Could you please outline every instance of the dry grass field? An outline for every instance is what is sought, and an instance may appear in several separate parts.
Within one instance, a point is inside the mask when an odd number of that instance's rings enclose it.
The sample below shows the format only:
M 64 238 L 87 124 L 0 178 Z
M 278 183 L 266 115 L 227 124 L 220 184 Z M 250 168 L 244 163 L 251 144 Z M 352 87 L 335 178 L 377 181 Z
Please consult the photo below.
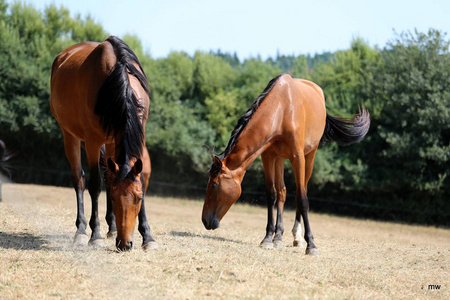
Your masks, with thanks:
M 147 211 L 153 235 L 159 244 L 159 249 L 146 252 L 139 247 L 129 252 L 115 252 L 113 240 L 107 240 L 105 249 L 75 248 L 71 244 L 75 229 L 76 203 L 73 189 L 65 188 L 10 184 L 3 184 L 3 200 L 0 204 L 0 299 L 120 299 L 204 299 L 202 298 L 285 299 L 450 299 L 450 230 L 359 220 L 311 213 L 311 224 L 321 255 L 316 257 L 304 256 L 304 249 L 293 248 L 291 232 L 295 212 L 285 212 L 285 248 L 263 251 L 258 246 L 264 235 L 266 223 L 266 209 L 244 205 L 235 205 L 224 218 L 219 229 L 215 231 L 206 231 L 200 221 L 202 202 L 165 198 L 147 197 Z M 101 195 L 102 234 L 106 237 L 105 206 L 105 194 Z M 86 213 L 90 217 L 90 199 L 86 192 Z M 141 239 L 136 229 L 134 245 L 140 245 Z M 429 289 L 428 285 L 440 285 L 440 290 Z

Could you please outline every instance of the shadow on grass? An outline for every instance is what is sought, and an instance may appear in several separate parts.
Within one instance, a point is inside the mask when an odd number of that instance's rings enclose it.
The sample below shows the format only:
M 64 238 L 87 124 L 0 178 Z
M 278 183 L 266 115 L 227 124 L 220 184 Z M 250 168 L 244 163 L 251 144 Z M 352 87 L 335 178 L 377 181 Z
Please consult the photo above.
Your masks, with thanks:
M 30 250 L 40 250 L 61 251 L 67 248 L 67 245 L 71 245 L 71 239 L 66 235 L 48 235 L 38 236 L 28 233 L 17 233 L 1 232 L 0 230 L 0 249 Z
M 37 236 L 27 233 L 16 233 L 0 232 L 0 248 L 6 249 L 27 250 L 35 250 L 48 249 L 47 245 L 49 243 L 41 237 Z
M 214 240 L 221 241 L 229 242 L 239 244 L 246 244 L 244 242 L 226 238 L 214 236 L 206 235 L 202 234 L 198 234 L 187 232 L 172 231 L 169 233 L 173 236 L 188 237 L 194 237 L 206 239 L 210 239 Z

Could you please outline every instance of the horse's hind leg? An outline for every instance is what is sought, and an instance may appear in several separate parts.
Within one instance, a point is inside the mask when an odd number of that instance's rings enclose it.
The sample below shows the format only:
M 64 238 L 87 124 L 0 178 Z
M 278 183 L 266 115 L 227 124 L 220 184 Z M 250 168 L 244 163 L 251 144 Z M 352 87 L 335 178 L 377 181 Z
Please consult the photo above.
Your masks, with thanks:
M 87 224 L 84 212 L 84 203 L 83 199 L 85 187 L 85 174 L 82 168 L 81 163 L 81 145 L 80 141 L 68 133 L 63 130 L 65 151 L 68 160 L 71 166 L 72 172 L 72 176 L 73 186 L 75 190 L 76 194 L 77 202 L 77 213 L 76 224 L 77 230 L 74 239 L 74 245 L 87 245 L 88 241 L 88 237 L 86 231 Z
M 277 194 L 276 198 L 277 212 L 277 216 L 275 229 L 275 233 L 274 237 L 273 242 L 275 248 L 279 248 L 283 246 L 282 238 L 283 232 L 284 234 L 283 217 L 284 206 L 286 199 L 286 189 L 284 181 L 284 158 L 277 158 L 275 162 L 275 186 Z
M 98 199 L 101 192 L 101 188 L 102 184 L 100 171 L 99 167 L 100 153 L 100 149 L 101 145 L 93 145 L 86 141 L 86 154 L 88 162 L 90 169 L 90 174 L 88 190 L 91 197 L 92 207 L 91 217 L 89 223 L 92 233 L 89 243 L 93 246 L 103 246 L 102 238 L 100 232 L 100 222 L 98 214 Z
M 307 196 L 307 184 L 306 175 L 312 172 L 312 165 L 314 156 L 308 155 L 306 160 L 303 152 L 299 152 L 291 161 L 295 174 L 296 188 L 297 186 L 296 195 L 297 208 L 296 213 L 296 224 L 300 223 L 300 216 L 302 217 L 305 229 L 304 237 L 307 243 L 306 254 L 313 255 L 318 255 L 319 253 L 314 243 L 314 238 L 310 226 L 308 213 L 309 211 L 309 202 Z M 311 169 L 306 172 L 306 163 L 310 164 Z

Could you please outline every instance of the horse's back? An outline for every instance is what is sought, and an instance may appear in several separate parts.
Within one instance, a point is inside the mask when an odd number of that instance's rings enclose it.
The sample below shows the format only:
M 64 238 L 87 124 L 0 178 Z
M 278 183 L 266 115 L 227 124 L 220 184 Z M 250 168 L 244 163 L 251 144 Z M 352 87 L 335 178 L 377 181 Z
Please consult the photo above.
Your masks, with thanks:
M 324 94 L 322 88 L 315 83 L 311 81 L 305 79 L 295 78 L 294 80 L 299 87 L 304 90 L 308 89 L 312 89 L 317 95 L 313 94 L 312 92 L 310 100 L 320 103 L 325 107 L 325 103 Z
M 318 85 L 310 81 L 303 79 L 293 78 L 289 75 L 283 75 L 280 79 L 280 90 L 277 92 L 289 101 L 284 101 L 286 104 L 285 110 L 285 115 L 283 119 L 284 126 L 284 130 L 293 134 L 298 142 L 299 146 L 303 146 L 305 155 L 317 147 L 323 134 L 326 120 L 326 111 L 323 91 Z
M 106 42 L 101 43 L 89 42 L 83 42 L 70 47 L 62 51 L 56 58 L 52 66 L 51 87 L 51 110 L 61 127 L 80 139 L 84 139 L 85 126 L 90 126 L 99 127 L 98 117 L 94 113 L 94 109 L 97 98 L 98 91 L 108 75 L 114 67 L 116 60 L 113 49 L 110 43 Z

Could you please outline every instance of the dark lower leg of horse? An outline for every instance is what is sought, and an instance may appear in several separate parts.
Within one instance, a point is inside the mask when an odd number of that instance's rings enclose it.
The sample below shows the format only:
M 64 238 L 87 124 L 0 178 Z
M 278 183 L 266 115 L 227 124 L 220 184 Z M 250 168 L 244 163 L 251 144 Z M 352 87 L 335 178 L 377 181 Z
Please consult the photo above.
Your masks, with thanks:
M 113 238 L 115 239 L 117 235 L 117 230 L 115 217 L 112 206 L 112 200 L 107 187 L 107 208 L 106 215 L 105 219 L 106 219 L 108 226 L 109 230 L 108 228 L 107 238 L 111 239 Z
M 84 200 L 83 200 L 85 185 L 85 175 L 83 170 L 81 170 L 80 174 L 76 176 L 72 176 L 73 184 L 76 193 L 77 203 L 77 216 L 75 226 L 76 224 L 77 230 L 74 239 L 74 244 L 79 246 L 86 245 L 88 241 L 87 235 L 86 231 L 87 223 L 84 212 Z
M 284 232 L 283 217 L 283 213 L 284 203 L 277 202 L 277 218 L 276 222 L 275 233 L 273 242 L 275 248 L 279 248 L 283 247 L 282 236 Z
M 271 249 L 274 247 L 273 242 L 273 237 L 275 230 L 274 220 L 273 213 L 273 207 L 276 201 L 276 194 L 274 190 L 268 190 L 267 192 L 266 190 L 267 200 L 267 206 L 268 212 L 267 219 L 266 234 L 264 238 L 260 244 L 260 247 L 266 249 Z
M 304 225 L 305 229 L 304 237 L 306 242 L 307 242 L 306 254 L 313 255 L 318 255 L 319 253 L 314 243 L 314 239 L 310 225 L 309 220 L 308 214 L 309 210 L 309 204 L 308 199 L 306 196 L 302 196 L 301 199 L 300 208 L 300 212 L 303 218 Z
M 92 234 L 89 243 L 94 246 L 100 245 L 102 238 L 100 232 L 100 222 L 98 214 L 98 200 L 101 190 L 101 179 L 98 165 L 95 166 L 90 169 L 89 189 L 89 193 L 91 197 L 92 205 L 92 209 L 91 216 L 89 224 L 92 231 Z
M 145 250 L 155 249 L 157 248 L 157 244 L 153 237 L 151 235 L 150 226 L 147 219 L 146 215 L 145 206 L 145 199 L 143 198 L 141 207 L 140 211 L 138 215 L 139 224 L 138 226 L 138 230 L 142 236 L 143 240 L 142 248 Z
M 77 229 L 76 234 L 87 234 L 86 232 L 87 222 L 84 213 L 84 204 L 83 199 L 82 192 L 77 192 L 77 214 L 76 225 Z

